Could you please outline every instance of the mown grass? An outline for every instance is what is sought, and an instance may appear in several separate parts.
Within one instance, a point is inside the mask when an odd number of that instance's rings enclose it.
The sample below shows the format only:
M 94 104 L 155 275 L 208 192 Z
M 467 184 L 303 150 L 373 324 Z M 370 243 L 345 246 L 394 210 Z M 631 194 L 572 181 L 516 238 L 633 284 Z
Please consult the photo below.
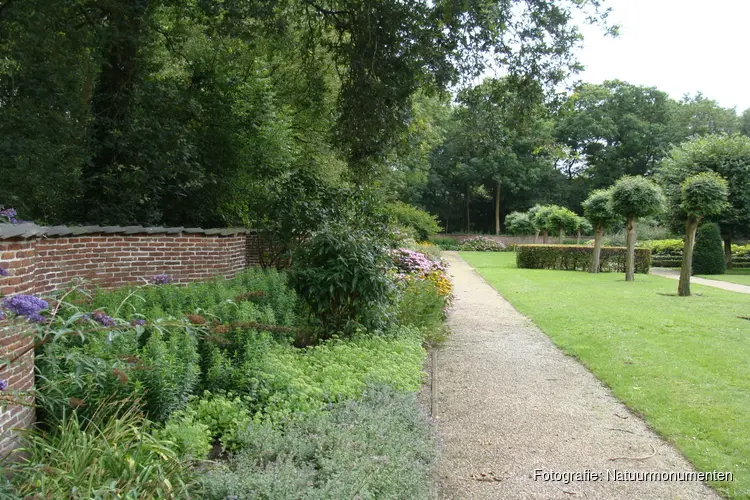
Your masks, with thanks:
M 739 268 L 735 269 L 727 270 L 725 275 L 695 275 L 698 277 L 703 278 L 723 281 L 750 286 L 750 268 Z
M 642 415 L 655 430 L 674 443 L 699 470 L 733 471 L 734 482 L 711 483 L 716 490 L 731 498 L 750 498 L 750 322 L 739 316 L 750 316 L 750 296 L 693 284 L 694 297 L 677 298 L 675 281 L 655 276 L 636 275 L 636 282 L 626 283 L 623 275 L 609 273 L 596 275 L 580 272 L 516 269 L 514 254 L 461 252 L 461 256 L 522 313 L 528 316 L 567 353 L 577 358 L 631 408 Z

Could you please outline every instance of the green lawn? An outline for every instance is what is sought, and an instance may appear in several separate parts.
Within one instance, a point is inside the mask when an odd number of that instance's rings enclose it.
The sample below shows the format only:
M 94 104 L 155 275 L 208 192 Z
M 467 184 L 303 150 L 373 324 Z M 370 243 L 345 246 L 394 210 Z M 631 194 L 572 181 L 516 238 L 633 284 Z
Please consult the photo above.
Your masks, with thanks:
M 703 278 L 723 281 L 745 285 L 750 285 L 750 268 L 740 268 L 738 269 L 727 270 L 726 274 L 722 275 L 695 275 L 698 277 Z
M 734 471 L 735 481 L 711 484 L 721 493 L 733 498 L 750 498 L 750 322 L 737 316 L 750 316 L 750 296 L 693 284 L 693 298 L 676 297 L 677 281 L 659 277 L 638 275 L 633 283 L 625 283 L 623 274 L 607 273 L 596 275 L 581 272 L 516 269 L 514 254 L 462 252 L 461 256 L 521 312 L 530 317 L 567 353 L 578 359 L 613 390 L 614 394 L 646 419 L 653 428 L 672 442 L 701 470 Z

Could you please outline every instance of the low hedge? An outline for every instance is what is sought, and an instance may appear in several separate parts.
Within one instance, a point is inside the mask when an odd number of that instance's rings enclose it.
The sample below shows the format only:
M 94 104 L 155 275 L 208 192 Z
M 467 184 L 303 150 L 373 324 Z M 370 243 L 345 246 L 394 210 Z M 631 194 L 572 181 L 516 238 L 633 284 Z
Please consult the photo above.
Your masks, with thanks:
M 680 268 L 682 263 L 681 259 L 659 259 L 654 257 L 651 262 L 652 267 L 679 268 Z M 733 259 L 732 266 L 733 269 L 750 268 L 750 261 L 744 260 L 737 261 Z
M 517 267 L 532 269 L 547 269 L 588 271 L 591 265 L 594 250 L 589 246 L 559 245 L 517 245 L 516 254 Z M 600 259 L 600 272 L 625 272 L 626 247 L 602 247 Z M 651 263 L 651 250 L 638 247 L 635 251 L 635 272 L 648 274 Z

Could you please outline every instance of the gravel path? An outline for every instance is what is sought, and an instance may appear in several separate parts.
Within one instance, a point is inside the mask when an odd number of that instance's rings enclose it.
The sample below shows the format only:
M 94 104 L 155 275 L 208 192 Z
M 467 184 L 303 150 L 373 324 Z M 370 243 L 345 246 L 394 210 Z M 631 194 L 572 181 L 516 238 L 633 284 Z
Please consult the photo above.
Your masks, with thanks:
M 644 422 L 616 400 L 600 382 L 577 362 L 557 349 L 546 336 L 493 289 L 454 252 L 444 252 L 454 279 L 457 299 L 449 321 L 453 334 L 439 352 L 437 423 L 442 455 L 437 472 L 440 498 L 471 499 L 714 499 L 720 497 L 700 482 L 575 481 L 570 483 L 535 480 L 535 468 L 545 472 L 628 471 L 685 472 L 695 470 L 677 451 L 649 430 Z
M 692 276 L 690 280 L 691 284 L 698 284 L 736 292 L 750 294 L 750 286 L 717 280 L 705 279 Z M 650 269 L 650 274 L 673 279 L 679 280 L 680 275 L 680 271 L 672 269 L 655 267 Z

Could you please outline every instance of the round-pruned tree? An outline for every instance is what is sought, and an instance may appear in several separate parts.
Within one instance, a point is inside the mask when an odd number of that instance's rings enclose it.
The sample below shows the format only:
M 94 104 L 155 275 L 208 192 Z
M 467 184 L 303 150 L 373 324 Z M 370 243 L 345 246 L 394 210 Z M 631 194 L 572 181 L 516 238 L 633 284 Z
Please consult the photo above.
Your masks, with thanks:
M 593 226 L 585 217 L 577 216 L 576 230 L 577 232 L 577 244 L 581 244 L 581 239 L 584 234 L 590 234 L 593 230 Z
M 519 212 L 515 211 L 507 215 L 505 219 L 505 225 L 506 231 L 510 234 L 522 236 L 527 235 L 532 235 L 536 234 L 536 228 L 532 221 L 528 212 Z
M 703 218 L 720 214 L 728 208 L 728 182 L 716 172 L 703 172 L 685 179 L 681 184 L 681 200 L 678 212 L 684 214 L 685 222 L 685 239 L 678 291 L 678 296 L 690 296 L 690 276 L 692 275 L 693 247 L 697 227 Z M 719 261 L 723 259 L 721 248 L 721 239 L 719 235 Z
M 566 233 L 576 232 L 579 224 L 578 216 L 569 209 L 561 207 L 555 207 L 549 214 L 546 225 L 547 229 L 551 232 L 559 234 L 559 244 L 563 244 Z
M 583 203 L 584 215 L 593 226 L 595 233 L 595 238 L 592 265 L 590 269 L 591 273 L 599 273 L 601 249 L 604 233 L 606 229 L 614 224 L 618 220 L 618 216 L 612 212 L 611 197 L 611 190 L 594 190 Z
M 536 205 L 529 210 L 532 222 L 536 228 L 535 242 L 541 232 L 543 243 L 547 243 L 547 238 L 549 230 L 549 217 L 554 211 L 562 207 L 555 205 Z
M 750 138 L 738 134 L 732 135 L 716 134 L 703 137 L 695 137 L 673 148 L 668 157 L 664 159 L 656 175 L 657 179 L 670 201 L 669 219 L 675 226 L 682 225 L 685 219 L 679 208 L 679 201 L 681 197 L 681 183 L 687 178 L 700 172 L 711 171 L 716 172 L 727 180 L 729 188 L 728 200 L 729 206 L 719 215 L 711 216 L 706 218 L 719 224 L 724 242 L 725 257 L 727 264 L 731 269 L 731 245 L 734 238 L 747 236 L 750 225 Z
M 635 225 L 638 218 L 655 215 L 663 210 L 664 198 L 661 188 L 651 181 L 641 176 L 624 176 L 616 182 L 611 191 L 611 202 L 613 213 L 626 218 L 627 240 L 626 267 L 626 281 L 634 281 L 634 253 L 636 241 Z

